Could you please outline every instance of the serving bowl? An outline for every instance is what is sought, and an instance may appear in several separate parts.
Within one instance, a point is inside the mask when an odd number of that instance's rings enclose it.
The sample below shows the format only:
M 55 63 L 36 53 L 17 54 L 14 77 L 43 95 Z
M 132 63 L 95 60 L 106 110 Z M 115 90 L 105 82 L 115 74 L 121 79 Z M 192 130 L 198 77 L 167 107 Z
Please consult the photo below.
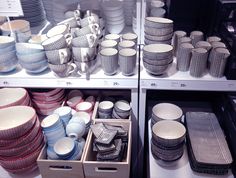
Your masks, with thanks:
M 1 123 L 0 130 L 0 139 L 13 139 L 19 137 L 20 137 L 30 130 L 34 124 L 37 117 L 36 118 L 36 113 L 34 109 L 30 107 L 26 106 L 12 106 L 10 107 L 1 109 L 0 112 L 0 119 Z
M 174 146 L 180 144 L 184 141 L 185 137 L 186 131 L 185 127 L 180 123 L 176 121 L 172 121 L 162 120 L 164 121 L 160 121 L 153 125 L 152 130 L 152 135 L 156 142 L 163 145 L 170 146 Z

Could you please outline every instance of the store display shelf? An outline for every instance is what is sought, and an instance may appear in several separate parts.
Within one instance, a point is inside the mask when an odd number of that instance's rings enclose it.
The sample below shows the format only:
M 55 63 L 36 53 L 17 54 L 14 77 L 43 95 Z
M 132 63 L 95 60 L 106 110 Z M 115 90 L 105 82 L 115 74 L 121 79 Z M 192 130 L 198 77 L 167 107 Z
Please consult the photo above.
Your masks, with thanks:
M 227 175 L 212 175 L 200 173 L 193 172 L 191 169 L 188 159 L 187 151 L 185 147 L 184 154 L 177 162 L 176 165 L 169 167 L 165 167 L 158 165 L 151 152 L 151 147 L 149 146 L 148 152 L 149 151 L 148 155 L 149 163 L 149 168 L 148 170 L 149 174 L 149 178 L 167 178 L 171 177 L 180 178 L 217 178 L 232 178 L 234 177 L 230 170 Z M 148 142 L 150 146 L 151 144 L 151 120 L 149 120 L 148 125 Z
M 177 71 L 176 68 L 176 62 L 175 60 L 169 68 L 166 74 L 159 76 L 153 76 L 147 72 L 146 71 L 144 67 L 142 62 L 139 63 L 141 63 L 140 68 L 140 87 L 143 89 L 155 89 L 160 90 L 158 89 L 173 90 L 186 90 L 217 91 L 236 91 L 236 81 L 232 80 L 228 80 L 224 77 L 220 78 L 215 78 L 211 76 L 207 73 L 203 77 L 199 78 L 195 78 L 190 75 L 189 71 L 185 72 Z
M 126 77 L 120 72 L 112 76 L 108 76 L 104 74 L 104 72 L 100 69 L 94 72 L 88 77 L 84 75 L 77 74 L 69 77 L 63 78 L 56 77 L 52 71 L 48 70 L 41 74 L 37 75 L 31 75 L 27 73 L 24 69 L 17 68 L 16 71 L 6 75 L 0 75 L 0 87 L 31 87 L 35 88 L 39 87 L 44 88 L 51 88 L 55 87 L 66 88 L 98 88 L 129 89 L 138 88 L 138 71 L 135 72 L 135 75 Z

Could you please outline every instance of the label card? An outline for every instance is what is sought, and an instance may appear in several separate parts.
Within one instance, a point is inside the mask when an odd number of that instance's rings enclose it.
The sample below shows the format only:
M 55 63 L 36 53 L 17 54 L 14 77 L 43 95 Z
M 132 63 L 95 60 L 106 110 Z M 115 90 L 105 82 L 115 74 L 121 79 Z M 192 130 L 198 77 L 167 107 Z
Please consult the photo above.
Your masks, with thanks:
M 0 7 L 0 16 L 14 17 L 23 16 L 23 12 L 21 4 L 21 1 L 19 0 L 1 0 Z

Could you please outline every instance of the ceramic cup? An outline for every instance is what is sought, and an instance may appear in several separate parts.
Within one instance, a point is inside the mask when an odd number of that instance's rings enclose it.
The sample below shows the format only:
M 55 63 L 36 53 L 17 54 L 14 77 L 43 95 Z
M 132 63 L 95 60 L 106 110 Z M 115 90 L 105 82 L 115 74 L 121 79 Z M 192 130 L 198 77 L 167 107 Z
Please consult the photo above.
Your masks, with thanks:
M 195 46 L 198 41 L 204 41 L 204 36 L 203 32 L 199 31 L 192 31 L 190 34 L 190 39 L 191 37 L 193 46 Z
M 66 37 L 64 35 L 60 34 L 61 35 L 56 35 L 43 41 L 42 45 L 46 51 L 49 50 L 54 50 L 64 48 L 66 48 L 68 45 Z
M 196 48 L 192 50 L 192 55 L 190 65 L 190 75 L 194 77 L 198 78 L 203 76 L 205 72 L 207 67 L 207 63 L 208 53 L 206 49 L 202 48 Z
M 179 39 L 186 36 L 188 34 L 184 31 L 175 31 L 173 35 L 173 40 L 172 41 L 174 56 L 176 56 L 178 47 L 178 43 Z
M 80 19 L 80 21 L 78 23 L 79 26 L 84 27 L 85 27 L 91 24 L 99 23 L 99 18 L 96 16 L 88 16 L 82 19 Z
M 106 75 L 114 75 L 117 71 L 119 66 L 118 63 L 118 50 L 117 50 L 113 48 L 105 48 L 100 51 L 100 55 L 102 67 L 103 70 Z
M 117 49 L 118 44 L 117 41 L 113 40 L 105 40 L 101 42 L 101 49 L 108 48 L 113 48 Z
M 177 70 L 182 71 L 188 71 L 189 69 L 190 62 L 191 58 L 191 53 L 193 48 L 194 48 L 192 44 L 188 43 L 182 43 L 179 47 L 178 49 L 176 58 L 177 62 Z
M 63 64 L 69 62 L 71 57 L 71 52 L 69 48 L 61 48 L 63 49 L 55 50 L 51 50 L 45 51 L 46 53 L 47 58 L 49 63 L 54 64 Z
M 99 27 L 99 25 L 95 23 L 96 24 L 89 24 L 89 25 L 79 29 L 79 28 L 74 32 L 77 37 L 80 36 L 82 36 L 88 34 L 94 34 L 99 35 L 101 33 Z
M 208 51 L 210 51 L 212 47 L 210 43 L 206 41 L 198 41 L 195 46 L 197 48 L 203 48 L 207 50 Z
M 134 33 L 126 33 L 122 35 L 122 40 L 128 40 L 136 42 L 134 43 L 137 44 L 138 36 Z
M 211 59 L 209 74 L 214 77 L 218 77 L 217 78 L 223 77 L 227 60 L 230 55 L 230 53 L 228 49 L 222 48 L 215 48 L 214 50 L 213 48 L 212 61 Z
M 71 29 L 69 28 L 76 28 L 77 26 L 77 22 L 75 17 L 71 17 L 67 19 L 63 21 L 62 21 L 56 25 L 65 25 L 70 26 L 67 28 Z M 67 29 L 67 34 L 69 32 Z
M 65 35 L 69 33 L 70 27 L 68 24 L 59 24 L 61 25 L 57 25 L 49 30 L 46 35 L 48 38 L 52 37 L 56 35 L 61 35 L 59 34 Z
M 116 34 L 107 34 L 106 36 L 105 34 L 105 39 L 108 40 L 115 40 L 118 44 L 120 41 L 120 35 Z
M 66 132 L 67 136 L 72 137 L 70 138 L 75 138 L 77 139 L 82 138 L 83 134 L 84 135 L 86 127 L 86 125 L 84 121 L 84 120 L 81 119 L 80 122 L 69 122 L 67 126 L 66 127 Z
M 221 38 L 217 36 L 210 36 L 207 38 L 207 42 L 211 43 L 214 42 L 220 42 L 221 40 Z
M 90 47 L 88 48 L 94 47 L 96 46 L 97 38 L 98 37 L 94 34 L 85 34 L 87 35 L 79 36 L 77 37 L 72 39 L 72 46 L 77 47 L 82 47 L 86 48 Z
M 84 62 L 89 61 L 93 59 L 97 52 L 97 47 L 88 48 L 78 47 L 72 47 L 72 52 L 74 59 L 75 60 L 80 62 Z
M 66 77 L 70 75 L 75 71 L 76 71 L 77 67 L 74 63 L 68 62 L 69 63 L 59 64 L 53 64 L 49 63 L 49 67 L 56 75 L 57 76 L 62 78 Z
M 135 42 L 127 40 L 121 40 L 123 41 L 119 42 L 118 46 L 118 50 L 120 50 L 126 48 L 130 48 L 135 49 L 136 45 Z
M 119 52 L 119 61 L 120 69 L 123 75 L 128 76 L 133 75 L 135 70 L 136 64 L 136 50 L 131 48 L 124 48 L 126 49 L 121 49 Z

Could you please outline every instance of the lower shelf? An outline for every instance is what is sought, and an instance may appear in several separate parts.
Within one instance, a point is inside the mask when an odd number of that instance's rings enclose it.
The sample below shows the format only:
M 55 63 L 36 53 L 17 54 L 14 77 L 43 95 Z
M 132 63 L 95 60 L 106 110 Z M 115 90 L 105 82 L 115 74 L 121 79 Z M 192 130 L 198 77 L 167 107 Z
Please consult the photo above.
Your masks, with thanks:
M 42 178 L 40 174 L 38 169 L 32 172 L 24 174 L 17 175 L 13 174 L 11 174 L 6 171 L 0 166 L 0 178 Z
M 188 160 L 188 156 L 186 146 L 185 148 L 183 156 L 176 162 L 176 164 L 170 167 L 165 167 L 158 165 L 151 152 L 151 147 L 149 146 L 148 152 L 148 156 L 149 166 L 147 170 L 148 170 L 148 177 L 151 178 L 168 178 L 172 177 L 177 178 L 216 178 L 234 178 L 233 173 L 232 175 L 231 169 L 227 175 L 222 175 L 220 176 L 205 174 L 194 172 L 192 171 Z M 151 120 L 149 120 L 148 125 L 148 140 L 150 146 L 151 144 Z

